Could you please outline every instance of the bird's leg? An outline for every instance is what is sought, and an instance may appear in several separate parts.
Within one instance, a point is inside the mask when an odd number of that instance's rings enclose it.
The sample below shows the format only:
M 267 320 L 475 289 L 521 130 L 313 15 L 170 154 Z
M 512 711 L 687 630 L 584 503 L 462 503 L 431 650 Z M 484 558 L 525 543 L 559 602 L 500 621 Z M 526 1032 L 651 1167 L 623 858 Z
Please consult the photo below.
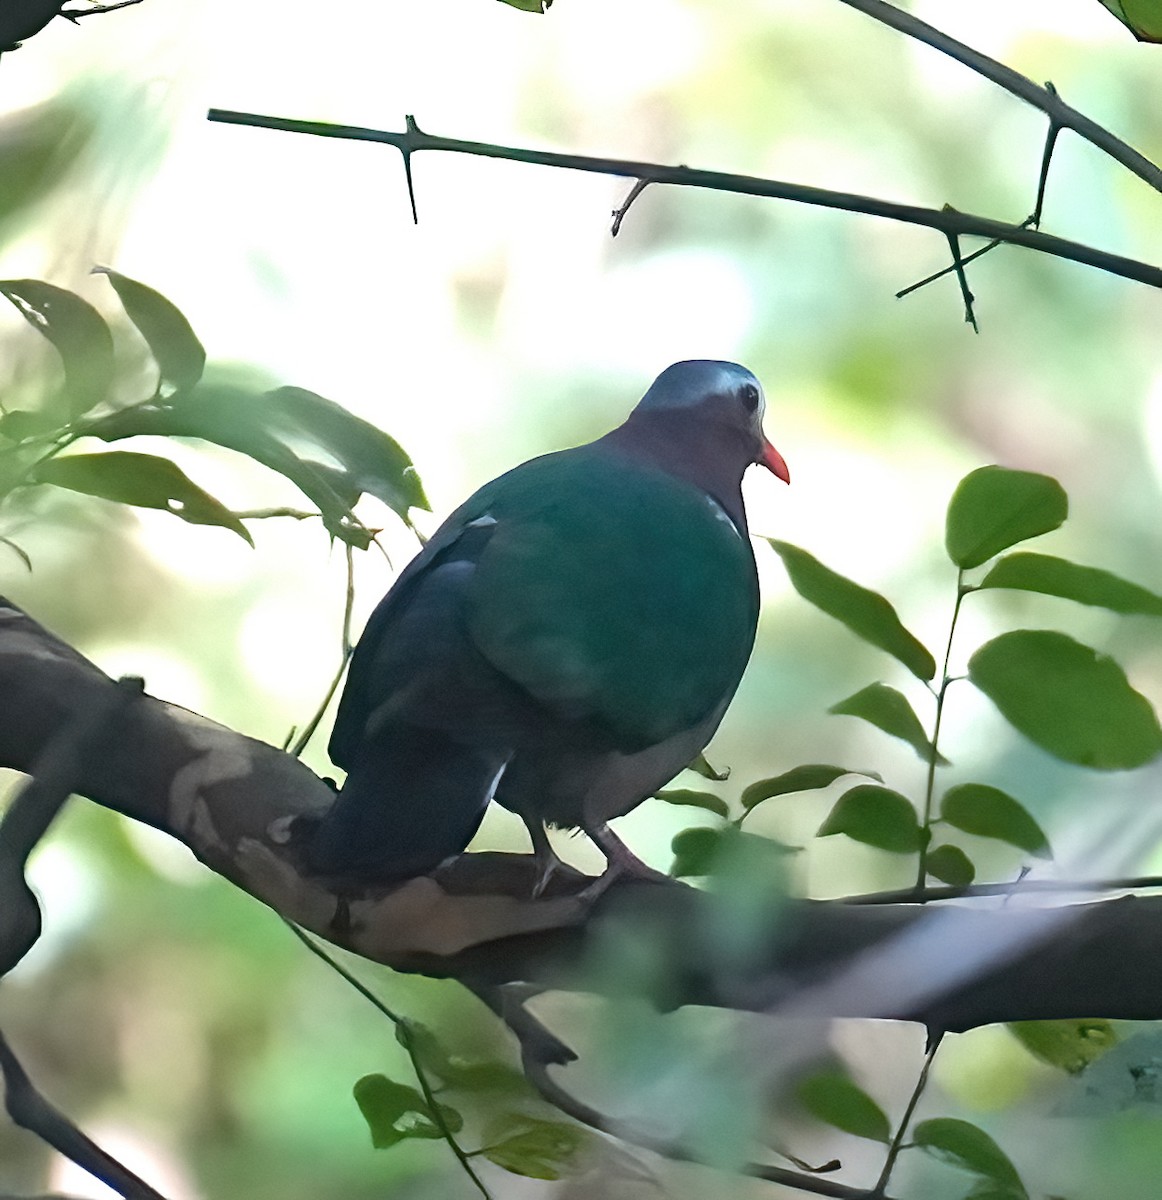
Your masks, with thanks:
M 532 898 L 538 898 L 543 894 L 555 872 L 562 867 L 563 863 L 550 844 L 543 821 L 537 815 L 521 813 L 522 819 L 528 831 L 532 845 L 535 865 L 535 872 Z
M 671 877 L 650 867 L 638 858 L 610 828 L 606 822 L 583 823 L 581 828 L 606 856 L 607 866 L 602 875 L 582 891 L 581 897 L 588 901 L 596 899 L 617 879 L 625 875 L 641 881 L 673 883 Z

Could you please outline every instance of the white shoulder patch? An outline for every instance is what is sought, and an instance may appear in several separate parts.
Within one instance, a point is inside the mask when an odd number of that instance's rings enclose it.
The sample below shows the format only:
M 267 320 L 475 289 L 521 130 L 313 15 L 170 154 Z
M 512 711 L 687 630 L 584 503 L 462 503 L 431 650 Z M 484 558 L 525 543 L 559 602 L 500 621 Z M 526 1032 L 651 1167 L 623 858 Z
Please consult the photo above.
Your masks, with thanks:
M 723 507 L 711 496 L 707 495 L 706 497 L 707 502 L 718 519 L 728 525 L 735 534 L 741 539 L 742 535 L 740 531 L 733 520 Z
M 484 528 L 498 524 L 496 518 L 487 513 L 467 523 L 466 528 Z

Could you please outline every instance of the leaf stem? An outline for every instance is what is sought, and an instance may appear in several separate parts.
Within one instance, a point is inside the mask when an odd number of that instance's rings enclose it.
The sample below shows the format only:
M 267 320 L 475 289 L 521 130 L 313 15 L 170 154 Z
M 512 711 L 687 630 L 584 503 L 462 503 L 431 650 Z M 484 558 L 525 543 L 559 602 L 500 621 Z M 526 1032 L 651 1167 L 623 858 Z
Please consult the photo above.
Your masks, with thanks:
M 900 1124 L 889 1147 L 882 1171 L 876 1184 L 868 1194 L 869 1200 L 876 1200 L 884 1195 L 897 1159 L 901 1151 L 906 1148 L 904 1140 L 920 1097 L 925 1089 L 930 1069 L 943 1037 L 943 1031 L 929 1031 L 929 1041 L 924 1063 Z
M 949 668 L 953 640 L 963 598 L 970 589 L 965 587 L 963 579 L 964 571 L 960 569 L 957 576 L 956 597 L 949 627 L 941 673 L 941 681 L 936 694 L 936 705 L 932 737 L 930 743 L 922 820 L 922 837 L 915 888 L 917 894 L 923 890 L 927 873 L 928 848 L 931 840 L 932 810 L 936 770 L 939 756 L 939 742 L 945 698 L 949 684 L 953 681 L 949 674 Z
M 432 1120 L 467 1175 L 485 1200 L 492 1200 L 490 1193 L 470 1162 L 470 1154 L 460 1146 L 444 1117 L 416 1049 L 409 1022 L 391 1009 L 349 971 L 294 923 L 283 917 L 285 924 L 310 952 L 327 964 L 383 1015 L 389 1019 L 399 1032 L 401 1043 L 409 1058 L 425 1101 L 429 1108 Z

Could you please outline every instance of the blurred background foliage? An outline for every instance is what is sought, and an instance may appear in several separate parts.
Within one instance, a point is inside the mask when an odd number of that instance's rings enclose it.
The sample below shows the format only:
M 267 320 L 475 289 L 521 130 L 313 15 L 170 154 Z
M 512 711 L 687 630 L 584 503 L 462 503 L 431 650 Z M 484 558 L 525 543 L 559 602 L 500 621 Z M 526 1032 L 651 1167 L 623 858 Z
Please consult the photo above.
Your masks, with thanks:
M 828 0 L 559 0 L 544 18 L 480 0 L 252 4 L 148 1 L 74 26 L 61 20 L 0 62 L 0 278 L 42 278 L 81 293 L 121 327 L 118 376 L 136 399 L 152 388 L 149 362 L 93 264 L 107 264 L 164 292 L 186 312 L 218 370 L 313 389 L 387 430 L 415 460 L 437 518 L 480 483 L 529 455 L 591 438 L 618 422 L 657 371 L 678 357 L 738 358 L 757 372 L 769 392 L 768 432 L 792 466 L 792 489 L 756 479 L 748 495 L 753 530 L 808 547 L 827 564 L 891 596 L 909 627 L 941 649 L 956 585 L 940 546 L 945 502 L 964 472 L 989 461 L 1056 475 L 1071 495 L 1073 518 L 1046 548 L 1159 588 L 1162 385 L 1156 350 L 1162 299 L 1150 289 L 1024 251 L 1002 248 L 970 268 L 982 334 L 969 331 L 951 278 L 898 302 L 894 292 L 946 263 L 941 236 L 866 218 L 707 192 L 647 188 L 613 241 L 607 218 L 628 190 L 620 181 L 443 155 L 415 159 L 420 226 L 412 226 L 397 156 L 367 146 L 206 124 L 207 106 L 400 129 L 405 111 L 438 134 L 731 170 L 1019 220 L 1031 211 L 1045 126 L 1041 116 L 947 60 Z M 45 1092 L 174 1200 L 469 1195 L 469 1185 L 439 1142 L 373 1151 L 350 1088 L 370 1071 L 408 1080 L 408 1061 L 384 1019 L 304 951 L 274 917 L 152 832 L 75 801 L 33 862 L 47 932 L 0 993 L 0 1022 Z M 275 743 L 308 717 L 338 663 L 345 563 L 317 522 L 252 522 L 255 550 L 229 532 L 43 488 L 6 510 L 4 529 L 31 555 L 32 573 L 0 544 L 0 589 L 111 672 L 140 672 L 152 692 Z M 601 1049 L 592 1084 L 625 1114 L 666 1113 L 728 1165 L 764 1136 L 818 1161 L 839 1153 L 854 1182 L 878 1169 L 878 1147 L 785 1114 L 770 1128 L 758 1064 L 788 1030 L 703 1012 L 659 1018 L 633 1007 L 556 997 L 544 1009 L 573 1042 Z M 714 789 L 735 808 L 744 785 L 810 760 L 878 769 L 890 786 L 915 795 L 924 768 L 910 751 L 826 707 L 878 677 L 907 690 L 926 721 L 931 699 L 892 664 L 794 596 L 775 554 L 758 545 L 765 610 L 752 666 L 709 757 L 733 773 Z M 1000 1029 L 949 1040 L 921 1111 L 968 1115 L 990 1128 L 1039 1192 L 1154 1198 L 1162 1146 L 1144 1109 L 1076 1120 L 1055 1116 L 1062 1080 Z M 1018 793 L 1048 831 L 1065 874 L 1158 870 L 1157 768 L 1100 776 L 1054 762 L 965 689 L 950 698 L 941 747 L 965 774 Z M 1037 80 L 1051 79 L 1066 99 L 1157 160 L 1162 154 L 1156 59 L 1093 0 L 941 4 L 928 0 L 911 10 Z M 1045 228 L 1134 257 L 1162 262 L 1159 196 L 1066 134 L 1050 175 Z M 1018 623 L 1062 629 L 1118 656 L 1138 689 L 1162 702 L 1162 639 L 1149 619 L 1070 610 L 1053 598 L 996 592 L 965 607 L 953 669 L 991 633 Z M 593 1144 L 568 1182 L 551 1186 L 481 1168 L 503 1196 L 773 1195 L 779 1189 Z M 490 1017 L 460 989 L 356 964 L 360 976 L 466 1056 L 509 1054 Z M 897 1120 L 921 1058 L 918 1030 L 839 1022 L 830 1041 L 861 1082 Z M 786 861 L 794 889 L 827 897 L 909 884 L 913 861 L 828 837 Z M 234 510 L 302 503 L 292 486 L 224 449 L 168 447 L 189 475 Z M 59 364 L 15 311 L 0 311 L 0 394 L 5 408 L 36 408 L 59 386 Z M 0 1123 L 0 1191 L 105 1195 L 23 1133 Z M 671 838 L 702 814 L 649 801 L 623 822 L 623 834 L 647 861 L 668 868 Z M 810 842 L 836 791 L 767 802 L 747 827 L 795 845 Z M 906 1162 L 894 1191 L 935 1198 L 963 1195 L 968 1179 L 935 1164 Z M 372 553 L 358 562 L 357 628 L 392 576 Z M 398 567 L 416 542 L 386 508 L 364 501 Z M 492 812 L 476 845 L 524 849 L 516 819 Z M 977 864 L 1005 879 L 1020 865 L 1012 850 L 980 843 Z M 586 844 L 559 843 L 579 866 L 599 865 Z M 328 770 L 322 736 L 306 757 Z

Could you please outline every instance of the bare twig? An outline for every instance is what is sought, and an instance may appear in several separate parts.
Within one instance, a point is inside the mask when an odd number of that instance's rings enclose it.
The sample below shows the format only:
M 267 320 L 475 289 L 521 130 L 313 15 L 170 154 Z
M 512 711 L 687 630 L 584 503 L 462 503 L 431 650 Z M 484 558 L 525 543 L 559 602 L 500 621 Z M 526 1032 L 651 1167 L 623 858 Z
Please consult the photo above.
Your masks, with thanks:
M 932 1064 L 943 1038 L 943 1034 L 938 1032 L 930 1037 L 923 1065 L 903 1116 L 890 1144 L 880 1176 L 871 1194 L 873 1200 L 880 1200 L 889 1182 L 899 1155 L 905 1144 L 904 1141 L 917 1105 L 922 1094 L 925 1089 Z
M 846 897 L 834 901 L 839 904 L 869 906 L 908 903 L 923 904 L 938 901 L 967 898 L 1002 897 L 1029 892 L 1052 894 L 1107 892 L 1123 892 L 1162 887 L 1162 876 L 1137 876 L 1108 879 L 1090 880 L 1060 880 L 1020 879 L 1007 882 L 962 885 L 930 886 L 922 889 L 910 888 Z
M 911 14 L 881 0 L 839 0 L 875 20 L 923 43 L 955 60 L 1044 113 L 1060 128 L 1072 130 L 1140 178 L 1156 191 L 1162 192 L 1162 169 L 1098 123 L 1064 103 L 1051 85 L 1041 87 L 1025 76 L 942 32 Z
M 649 180 L 637 179 L 634 184 L 626 199 L 620 207 L 613 211 L 612 215 L 611 236 L 616 237 L 619 233 L 622 222 L 632 204 L 638 198 L 648 185 Z
M 959 239 L 956 234 L 950 233 L 947 237 L 953 261 L 953 266 L 960 288 L 965 310 L 965 321 L 971 325 L 974 331 L 979 334 L 979 328 L 973 308 L 974 298 L 969 287 L 960 250 Z
M 986 238 L 1025 247 L 1155 287 L 1162 287 L 1162 268 L 1024 227 L 957 211 L 902 204 L 878 198 L 757 177 L 635 161 L 604 158 L 490 144 L 427 134 L 410 119 L 405 133 L 217 109 L 207 111 L 211 121 L 389 145 L 410 156 L 421 149 L 466 154 L 669 184 L 786 200 L 876 217 L 936 230 L 947 236 Z
M 341 635 L 341 652 L 339 665 L 319 705 L 299 736 L 293 742 L 288 752 L 298 758 L 314 734 L 338 688 L 352 653 L 351 626 L 354 602 L 354 551 L 350 543 L 344 543 L 346 564 L 346 580 L 345 601 Z M 293 737 L 293 730 L 287 741 Z
M 118 2 L 79 9 L 69 9 L 63 8 L 59 11 L 58 15 L 74 23 L 78 22 L 81 18 L 110 12 L 141 3 L 143 0 L 118 0 Z
M 1021 224 L 1023 228 L 1040 228 L 1050 166 L 1061 125 L 1051 116 L 1049 121 L 1039 174 L 1038 185 L 1033 212 Z M 901 299 L 958 269 L 952 264 L 895 293 L 897 299 Z M 960 259 L 962 267 L 1002 245 L 1001 241 L 994 239 L 979 249 Z M 1050 82 L 1045 84 L 1046 89 L 1056 96 L 1056 90 Z
M 63 1114 L 46 1100 L 32 1083 L 4 1036 L 0 1032 L 0 1074 L 3 1078 L 6 1108 L 14 1123 L 32 1132 L 127 1200 L 166 1200 L 163 1196 L 92 1141 Z
M 234 511 L 232 515 L 241 520 L 260 520 L 278 518 L 285 518 L 299 521 L 316 518 L 322 519 L 322 514 L 317 511 L 300 510 L 288 507 L 272 507 L 268 508 Z

